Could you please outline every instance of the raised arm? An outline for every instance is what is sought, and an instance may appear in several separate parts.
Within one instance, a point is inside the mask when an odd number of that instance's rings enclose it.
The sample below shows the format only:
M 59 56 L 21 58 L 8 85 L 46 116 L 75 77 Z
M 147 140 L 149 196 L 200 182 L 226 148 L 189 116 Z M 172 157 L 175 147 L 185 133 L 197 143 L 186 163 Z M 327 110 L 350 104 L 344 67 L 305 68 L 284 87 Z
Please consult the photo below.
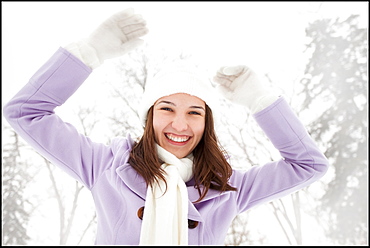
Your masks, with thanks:
M 29 81 L 3 108 L 4 116 L 16 132 L 37 151 L 51 162 L 64 170 L 76 179 L 85 184 L 88 188 L 92 187 L 96 179 L 106 168 L 112 158 L 112 152 L 110 148 L 102 144 L 97 144 L 81 134 L 70 124 L 66 123 L 57 116 L 54 111 L 56 107 L 62 105 L 81 85 L 95 68 L 107 59 L 123 55 L 143 42 L 138 38 L 147 33 L 145 23 L 140 16 L 134 14 L 133 10 L 129 9 L 118 13 L 109 18 L 99 26 L 93 34 L 88 38 L 69 45 L 65 48 L 59 48 L 53 56 L 35 73 Z
M 329 164 L 327 159 L 317 146 L 306 130 L 304 126 L 292 110 L 284 98 L 276 96 L 273 91 L 263 86 L 258 79 L 254 71 L 245 66 L 237 66 L 233 67 L 224 67 L 220 69 L 214 79 L 219 84 L 218 89 L 224 97 L 235 103 L 246 107 L 251 110 L 256 121 L 273 144 L 275 148 L 279 151 L 282 158 L 276 161 L 272 161 L 260 166 L 254 166 L 247 171 L 235 171 L 231 179 L 231 183 L 238 188 L 237 201 L 238 211 L 243 212 L 256 205 L 270 201 L 287 195 L 305 187 L 321 178 L 326 173 Z

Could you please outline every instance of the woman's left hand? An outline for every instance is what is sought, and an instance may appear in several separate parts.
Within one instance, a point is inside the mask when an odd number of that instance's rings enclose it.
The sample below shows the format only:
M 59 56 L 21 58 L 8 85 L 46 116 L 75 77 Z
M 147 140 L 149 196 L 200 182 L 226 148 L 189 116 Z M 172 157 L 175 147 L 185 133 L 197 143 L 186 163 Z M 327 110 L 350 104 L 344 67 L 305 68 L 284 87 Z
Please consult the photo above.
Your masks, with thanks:
M 262 87 L 258 78 L 255 72 L 246 66 L 242 65 L 236 66 L 225 66 L 220 68 L 217 72 L 213 79 L 217 84 L 218 82 L 217 88 L 220 93 L 227 99 L 233 102 L 244 106 L 249 107 L 252 103 L 254 96 Z
M 244 65 L 239 65 L 235 66 L 225 66 L 220 68 L 217 72 L 213 79 L 217 84 L 217 89 L 224 97 L 232 102 L 246 107 L 251 110 L 253 110 L 261 97 L 271 94 L 271 91 L 267 89 L 263 85 L 258 78 L 257 74 L 253 70 L 248 67 Z

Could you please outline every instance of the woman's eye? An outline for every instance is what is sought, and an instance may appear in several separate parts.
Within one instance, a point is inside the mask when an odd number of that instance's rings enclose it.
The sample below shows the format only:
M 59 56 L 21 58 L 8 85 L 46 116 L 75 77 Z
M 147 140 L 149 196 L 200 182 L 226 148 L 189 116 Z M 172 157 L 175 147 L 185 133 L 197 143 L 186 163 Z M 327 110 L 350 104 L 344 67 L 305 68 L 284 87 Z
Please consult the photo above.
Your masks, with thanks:
M 202 115 L 200 113 L 195 111 L 192 111 L 188 114 L 195 115 Z
M 161 110 L 170 111 L 172 111 L 172 109 L 168 107 L 162 107 Z

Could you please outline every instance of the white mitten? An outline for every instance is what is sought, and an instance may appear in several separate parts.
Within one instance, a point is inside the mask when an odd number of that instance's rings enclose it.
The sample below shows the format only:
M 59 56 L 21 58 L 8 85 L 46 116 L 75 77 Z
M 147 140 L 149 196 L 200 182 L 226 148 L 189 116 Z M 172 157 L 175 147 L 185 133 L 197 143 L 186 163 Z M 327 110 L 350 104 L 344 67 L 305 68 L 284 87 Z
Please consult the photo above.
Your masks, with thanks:
M 221 67 L 217 72 L 213 79 L 217 84 L 217 90 L 227 99 L 234 103 L 247 107 L 253 113 L 255 113 L 270 105 L 272 103 L 277 100 L 278 96 L 275 95 L 273 91 L 264 87 L 258 78 L 255 72 L 246 66 L 242 65 L 235 66 Z
M 103 63 L 105 60 L 117 57 L 127 53 L 143 43 L 144 41 L 138 38 L 148 33 L 145 20 L 138 14 L 134 14 L 134 10 L 130 8 L 117 13 L 113 15 L 105 21 L 87 38 L 71 44 L 65 47 L 68 50 L 83 61 L 87 65 L 94 69 Z

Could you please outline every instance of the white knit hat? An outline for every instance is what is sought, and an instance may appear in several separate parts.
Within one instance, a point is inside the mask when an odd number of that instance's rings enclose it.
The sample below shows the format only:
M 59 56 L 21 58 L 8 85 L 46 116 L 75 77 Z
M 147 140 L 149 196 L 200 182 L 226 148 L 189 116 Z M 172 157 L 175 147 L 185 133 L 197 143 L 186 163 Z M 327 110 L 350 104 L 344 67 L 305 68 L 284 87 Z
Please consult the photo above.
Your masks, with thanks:
M 139 111 L 139 116 L 144 127 L 145 125 L 148 110 L 159 98 L 178 93 L 186 93 L 190 95 L 195 96 L 203 100 L 212 110 L 213 116 L 218 106 L 218 94 L 212 85 L 210 80 L 203 71 L 195 67 L 180 62 L 165 67 L 161 70 L 153 77 L 147 80 L 146 86 Z

